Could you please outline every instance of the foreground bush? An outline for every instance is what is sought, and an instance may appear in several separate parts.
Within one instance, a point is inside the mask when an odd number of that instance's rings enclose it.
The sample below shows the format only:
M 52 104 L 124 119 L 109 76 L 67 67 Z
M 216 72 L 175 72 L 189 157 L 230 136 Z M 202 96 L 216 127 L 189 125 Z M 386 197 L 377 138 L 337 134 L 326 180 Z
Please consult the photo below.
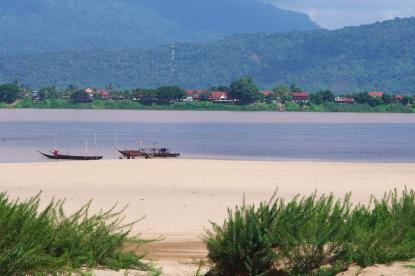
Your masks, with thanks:
M 131 269 L 148 270 L 152 268 L 143 263 L 139 257 L 130 252 L 123 252 L 122 250 L 126 243 L 137 244 L 145 242 L 135 237 L 129 238 L 130 230 L 134 223 L 128 224 L 123 224 L 120 211 L 115 213 L 113 209 L 90 216 L 89 212 L 90 202 L 74 214 L 70 216 L 65 216 L 62 202 L 51 202 L 42 212 L 39 207 L 40 198 L 37 196 L 24 202 L 10 201 L 4 192 L 0 197 L 0 275 L 16 275 L 62 273 L 69 272 L 82 266 L 93 267 L 101 266 L 116 269 L 126 268 Z
M 352 263 L 357 263 L 363 267 L 377 263 L 386 263 L 398 260 L 407 260 L 415 257 L 415 192 L 406 190 L 399 194 L 395 191 L 388 194 L 381 200 L 373 198 L 368 206 L 360 205 L 353 207 L 348 193 L 343 200 L 335 200 L 333 195 L 317 197 L 316 194 L 305 198 L 296 197 L 287 203 L 279 197 L 268 203 L 263 203 L 257 208 L 253 206 L 245 206 L 229 212 L 229 216 L 222 226 L 214 224 L 212 231 L 208 231 L 205 239 L 209 252 L 208 256 L 213 265 L 213 272 L 219 275 L 265 275 L 273 268 L 282 268 L 291 275 L 333 275 L 342 270 Z
M 278 219 L 274 225 L 271 234 L 275 239 L 278 246 L 278 251 L 286 268 L 293 274 L 298 275 L 303 275 L 312 272 L 318 272 L 323 265 L 332 264 L 337 267 L 346 257 L 349 247 L 349 241 L 352 234 L 352 228 L 349 223 L 351 210 L 350 197 L 348 194 L 343 201 L 336 201 L 333 195 L 319 197 L 318 199 L 315 194 L 309 197 L 300 199 L 297 197 L 290 202 L 284 205 Z
M 350 258 L 361 266 L 368 266 L 377 263 L 386 263 L 398 260 L 405 260 L 415 257 L 415 192 L 404 190 L 400 196 L 397 191 L 387 193 L 381 201 L 372 197 L 371 205 L 367 208 L 363 206 L 358 206 L 353 213 L 352 222 L 354 229 L 354 233 L 351 241 L 352 245 L 352 249 L 349 253 Z
M 276 256 L 272 248 L 271 236 L 269 232 L 273 221 L 276 217 L 277 210 L 276 206 L 271 206 L 262 203 L 258 209 L 253 206 L 248 207 L 244 205 L 233 212 L 229 210 L 229 217 L 222 227 L 212 222 L 213 231 L 208 231 L 205 237 L 205 241 L 209 252 L 208 258 L 215 263 L 215 267 L 211 274 L 218 275 L 265 275 L 272 267 Z

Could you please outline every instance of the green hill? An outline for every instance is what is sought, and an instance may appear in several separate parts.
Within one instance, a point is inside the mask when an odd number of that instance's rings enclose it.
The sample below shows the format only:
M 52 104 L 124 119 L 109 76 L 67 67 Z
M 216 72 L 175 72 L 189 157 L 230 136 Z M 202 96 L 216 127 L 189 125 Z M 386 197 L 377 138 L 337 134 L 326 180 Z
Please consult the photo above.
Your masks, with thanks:
M 332 31 L 320 30 L 316 31 L 264 34 L 266 33 L 235 35 L 216 42 L 202 43 L 186 43 L 177 45 L 175 83 L 187 88 L 195 88 L 228 83 L 235 79 L 245 75 L 252 76 L 260 86 L 266 88 L 279 83 L 296 84 L 308 90 L 329 89 L 339 92 L 378 89 L 386 92 L 415 93 L 415 18 L 393 20 L 375 24 Z M 44 55 L 10 56 L 0 58 L 0 80 L 5 81 L 17 79 L 23 83 L 36 87 L 52 84 L 63 86 L 70 84 L 81 86 L 103 86 L 111 83 L 118 87 L 126 88 L 131 87 L 157 86 L 170 83 L 170 46 L 159 46 L 151 49 L 136 49 L 117 51 L 96 51 L 64 52 Z
M 211 41 L 231 34 L 255 31 L 278 31 L 315 29 L 320 28 L 304 14 L 286 11 L 274 7 L 255 0 L 55 0 L 0 0 L 0 54 L 52 52 L 68 50 L 113 49 L 139 48 L 171 43 L 176 41 L 187 42 Z

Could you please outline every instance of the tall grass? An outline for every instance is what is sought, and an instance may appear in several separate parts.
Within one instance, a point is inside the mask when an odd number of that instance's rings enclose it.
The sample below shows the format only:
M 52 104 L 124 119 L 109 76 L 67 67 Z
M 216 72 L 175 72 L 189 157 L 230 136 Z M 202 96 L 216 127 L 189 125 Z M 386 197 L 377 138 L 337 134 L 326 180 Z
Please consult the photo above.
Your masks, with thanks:
M 123 224 L 122 210 L 118 212 L 113 208 L 107 211 L 103 211 L 89 216 L 90 202 L 70 216 L 64 214 L 62 201 L 52 202 L 44 209 L 40 209 L 40 195 L 24 201 L 11 201 L 4 192 L 0 196 L 0 275 L 55 274 L 66 273 L 84 266 L 91 267 L 105 267 L 115 269 L 125 268 L 129 269 L 150 270 L 152 266 L 142 263 L 141 257 L 129 252 L 122 251 L 126 243 L 139 245 L 144 241 L 135 236 L 130 237 L 130 230 L 135 223 Z
M 209 251 L 209 258 L 213 266 L 212 275 L 257 275 L 266 274 L 274 268 L 282 268 L 291 275 L 332 275 L 346 268 L 354 262 L 364 267 L 377 263 L 386 263 L 398 260 L 407 260 L 415 257 L 415 191 L 404 190 L 401 194 L 396 191 L 388 193 L 380 200 L 372 197 L 369 205 L 352 206 L 349 193 L 342 200 L 336 200 L 332 194 L 318 197 L 316 193 L 308 197 L 301 198 L 298 196 L 287 202 L 281 198 L 275 198 L 267 203 L 263 203 L 257 207 L 253 205 L 238 207 L 233 211 L 229 210 L 229 216 L 222 226 L 213 223 L 212 231 L 207 231 L 204 238 Z M 256 267 L 246 260 L 255 260 Z

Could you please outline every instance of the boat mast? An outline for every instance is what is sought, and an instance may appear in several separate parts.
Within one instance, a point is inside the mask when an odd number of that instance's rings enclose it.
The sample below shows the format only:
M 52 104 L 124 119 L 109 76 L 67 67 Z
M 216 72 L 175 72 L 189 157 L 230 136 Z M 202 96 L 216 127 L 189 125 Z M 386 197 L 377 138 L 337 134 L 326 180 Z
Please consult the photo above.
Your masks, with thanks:
M 88 148 L 88 142 L 86 139 L 85 144 L 85 158 L 87 156 Z
M 95 130 L 94 135 L 95 149 L 95 153 L 97 153 L 97 135 Z
M 59 131 L 55 130 L 54 145 L 54 150 L 58 149 L 57 148 L 57 138 L 58 132 Z

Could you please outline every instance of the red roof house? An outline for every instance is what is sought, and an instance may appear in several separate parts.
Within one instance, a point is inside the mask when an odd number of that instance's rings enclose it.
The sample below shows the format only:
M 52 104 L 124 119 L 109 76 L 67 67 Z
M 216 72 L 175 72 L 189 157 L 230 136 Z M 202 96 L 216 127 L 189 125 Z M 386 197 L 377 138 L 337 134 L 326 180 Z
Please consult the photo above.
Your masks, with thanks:
M 382 97 L 384 93 L 383 92 L 371 91 L 373 92 L 369 92 L 368 95 L 372 97 Z
M 404 97 L 400 95 L 396 95 L 392 98 L 394 98 L 395 102 L 399 102 L 403 101 Z
M 204 90 L 195 90 L 189 89 L 185 91 L 186 95 L 186 96 L 190 98 L 191 97 L 193 101 L 199 101 L 201 97 L 205 92 Z
M 109 99 L 111 98 L 110 94 L 107 90 L 103 89 L 96 89 L 96 95 L 97 95 L 102 99 Z
M 271 93 L 271 91 L 267 90 L 263 90 L 265 91 L 260 91 L 260 95 L 261 94 L 265 97 L 269 96 Z
M 309 99 L 309 93 L 307 92 L 293 92 L 292 94 L 293 102 L 296 103 L 308 103 Z
M 335 102 L 338 103 L 348 103 L 350 104 L 354 103 L 354 99 L 353 98 L 343 97 L 335 97 Z
M 92 97 L 94 93 L 93 89 L 89 88 L 85 88 L 87 89 L 84 89 L 84 92 L 88 94 L 88 95 Z
M 229 99 L 229 96 L 227 92 L 215 91 L 213 92 L 211 92 L 209 96 L 209 100 L 216 101 L 225 101 Z

